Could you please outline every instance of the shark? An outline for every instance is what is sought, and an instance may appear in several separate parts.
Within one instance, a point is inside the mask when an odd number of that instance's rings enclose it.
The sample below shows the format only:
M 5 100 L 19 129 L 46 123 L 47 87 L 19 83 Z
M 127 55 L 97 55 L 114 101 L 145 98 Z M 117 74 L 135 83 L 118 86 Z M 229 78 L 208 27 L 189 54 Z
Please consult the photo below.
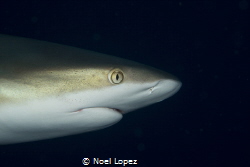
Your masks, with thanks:
M 138 109 L 161 101 L 175 94 L 180 88 L 182 84 L 178 78 L 166 72 L 132 61 L 117 57 L 69 46 L 38 40 L 11 36 L 2 34 L 0 37 L 0 145 L 35 141 L 60 137 L 94 131 L 108 127 L 120 121 L 125 114 Z

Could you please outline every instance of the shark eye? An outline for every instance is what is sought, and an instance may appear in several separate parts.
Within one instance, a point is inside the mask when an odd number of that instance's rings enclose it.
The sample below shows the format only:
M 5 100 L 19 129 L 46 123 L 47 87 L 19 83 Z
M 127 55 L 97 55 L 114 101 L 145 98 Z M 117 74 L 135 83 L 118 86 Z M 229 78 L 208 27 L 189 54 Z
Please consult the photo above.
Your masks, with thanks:
M 123 73 L 120 69 L 114 69 L 111 71 L 110 72 L 108 76 L 110 82 L 114 84 L 118 84 L 122 82 L 124 78 Z

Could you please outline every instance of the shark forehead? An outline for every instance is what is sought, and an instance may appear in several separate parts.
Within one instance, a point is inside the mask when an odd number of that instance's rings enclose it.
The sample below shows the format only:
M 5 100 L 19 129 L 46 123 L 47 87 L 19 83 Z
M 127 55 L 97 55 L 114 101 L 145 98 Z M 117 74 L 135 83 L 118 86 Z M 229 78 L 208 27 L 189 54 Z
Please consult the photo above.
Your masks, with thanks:
M 175 76 L 160 70 L 132 61 L 104 54 L 59 44 L 4 35 L 0 35 L 0 144 L 14 143 L 39 140 L 86 132 L 107 127 L 119 121 L 124 114 L 163 100 L 175 94 L 181 88 L 181 83 Z

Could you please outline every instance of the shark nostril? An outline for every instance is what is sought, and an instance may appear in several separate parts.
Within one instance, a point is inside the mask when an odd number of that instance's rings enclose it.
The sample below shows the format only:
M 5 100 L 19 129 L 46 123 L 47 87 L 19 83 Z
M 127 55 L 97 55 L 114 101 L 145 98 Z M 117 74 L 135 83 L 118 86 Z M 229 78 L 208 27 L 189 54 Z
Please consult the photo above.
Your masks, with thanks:
M 153 87 L 149 88 L 149 91 L 151 95 L 154 91 L 155 91 L 157 87 L 160 82 L 159 80 Z
M 154 90 L 155 87 L 151 87 L 149 90 L 150 94 L 152 94 Z

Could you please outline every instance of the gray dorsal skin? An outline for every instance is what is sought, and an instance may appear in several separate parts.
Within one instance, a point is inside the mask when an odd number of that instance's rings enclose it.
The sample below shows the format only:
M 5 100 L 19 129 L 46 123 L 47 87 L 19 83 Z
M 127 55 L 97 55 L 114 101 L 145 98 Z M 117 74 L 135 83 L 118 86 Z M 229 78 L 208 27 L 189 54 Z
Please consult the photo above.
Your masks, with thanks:
M 181 88 L 181 82 L 174 76 L 162 71 L 131 61 L 112 56 L 68 46 L 41 41 L 5 35 L 0 35 L 0 144 L 8 144 L 40 140 L 87 132 L 104 128 L 112 125 L 118 122 L 124 114 L 163 100 L 175 94 Z

